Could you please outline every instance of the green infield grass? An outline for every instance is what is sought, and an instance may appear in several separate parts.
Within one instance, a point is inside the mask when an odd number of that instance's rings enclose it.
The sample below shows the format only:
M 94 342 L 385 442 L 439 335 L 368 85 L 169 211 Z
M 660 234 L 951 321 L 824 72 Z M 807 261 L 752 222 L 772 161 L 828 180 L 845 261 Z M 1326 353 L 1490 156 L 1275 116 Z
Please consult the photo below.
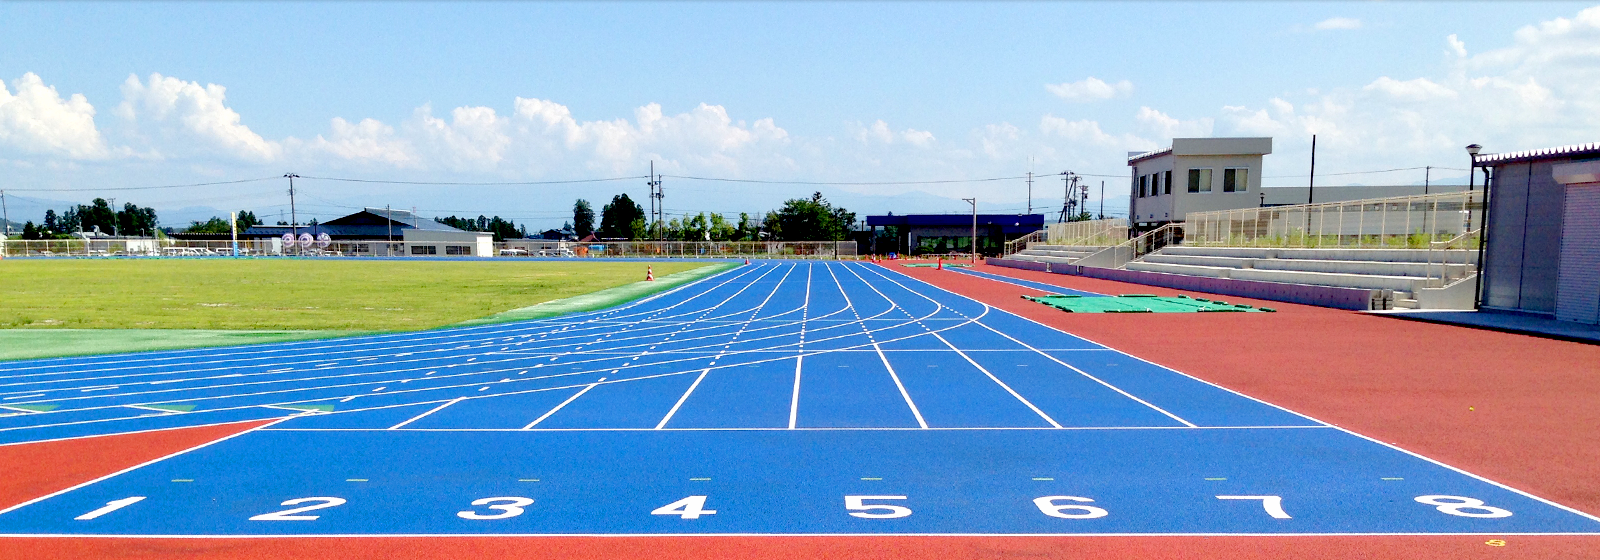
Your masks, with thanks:
M 269 259 L 31 259 L 0 261 L 0 328 L 289 330 L 340 330 L 373 331 L 417 330 L 441 326 L 644 280 L 646 262 L 448 261 Z M 653 262 L 657 277 L 706 266 L 699 262 Z

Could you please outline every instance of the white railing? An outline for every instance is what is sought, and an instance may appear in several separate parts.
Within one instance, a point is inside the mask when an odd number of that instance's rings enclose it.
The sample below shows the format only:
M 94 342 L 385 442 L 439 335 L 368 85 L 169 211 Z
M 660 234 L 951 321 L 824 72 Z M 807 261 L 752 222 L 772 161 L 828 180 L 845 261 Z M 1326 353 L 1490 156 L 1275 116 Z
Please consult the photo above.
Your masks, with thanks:
M 1022 237 L 1012 240 L 1006 242 L 1004 248 L 1004 255 L 1011 255 L 1027 249 L 1029 245 L 1046 243 L 1048 230 L 1040 230 L 1028 234 Z
M 1187 236 L 1183 243 L 1191 245 L 1257 247 L 1355 247 L 1428 249 L 1433 242 L 1451 239 L 1480 229 L 1483 205 L 1482 190 L 1300 205 L 1188 213 L 1185 219 Z
M 1128 223 L 1126 219 L 1117 218 L 1052 224 L 1045 229 L 1048 244 L 1057 245 L 1073 245 L 1106 246 L 1118 244 L 1128 239 Z
M 1105 268 L 1121 268 L 1130 262 L 1137 260 L 1164 247 L 1184 242 L 1186 231 L 1185 223 L 1178 222 L 1167 224 L 1121 243 L 1108 247 L 1085 257 L 1076 262 L 1076 265 Z

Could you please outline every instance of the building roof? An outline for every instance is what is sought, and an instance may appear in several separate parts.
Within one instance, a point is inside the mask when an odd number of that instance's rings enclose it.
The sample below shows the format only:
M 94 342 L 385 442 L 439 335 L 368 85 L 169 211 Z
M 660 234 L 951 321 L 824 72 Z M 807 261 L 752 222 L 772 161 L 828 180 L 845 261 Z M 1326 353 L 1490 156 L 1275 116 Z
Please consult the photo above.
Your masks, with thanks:
M 867 216 L 868 227 L 894 226 L 911 227 L 950 227 L 971 226 L 973 222 L 973 214 L 914 214 L 904 215 Z M 1044 214 L 977 214 L 977 225 L 1027 228 L 1031 231 L 1042 228 L 1044 223 Z
M 365 208 L 360 211 L 315 225 L 289 226 L 256 225 L 241 233 L 245 237 L 275 237 L 291 232 L 308 233 L 314 236 L 324 233 L 339 239 L 385 239 L 392 235 L 398 238 L 405 229 L 458 232 L 463 230 L 439 223 L 431 218 L 424 218 L 404 210 L 376 208 Z
M 1170 154 L 1178 156 L 1252 155 L 1263 155 L 1272 153 L 1272 137 L 1215 137 L 1213 138 L 1173 138 L 1171 147 L 1154 151 L 1136 154 L 1131 153 L 1127 161 L 1130 166 L 1142 161 Z
M 1588 156 L 1600 156 L 1600 142 L 1577 144 L 1544 149 L 1492 154 L 1480 154 L 1474 159 L 1477 164 L 1499 164 L 1550 158 L 1566 158 Z

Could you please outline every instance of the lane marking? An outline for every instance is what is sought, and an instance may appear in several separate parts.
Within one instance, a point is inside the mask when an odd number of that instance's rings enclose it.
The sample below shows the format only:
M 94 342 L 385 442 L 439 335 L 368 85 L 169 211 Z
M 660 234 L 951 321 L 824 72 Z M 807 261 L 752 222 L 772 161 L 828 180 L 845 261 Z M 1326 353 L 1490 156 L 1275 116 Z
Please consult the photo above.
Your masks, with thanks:
M 451 400 L 407 420 L 387 428 L 387 430 L 397 430 L 405 426 L 465 399 L 467 397 L 460 397 Z
M 907 405 L 910 409 L 921 429 L 927 429 L 928 426 L 916 405 L 912 400 L 900 379 L 877 343 L 875 343 L 871 346 L 879 350 L 878 354 L 884 366 L 890 375 Z
M 599 381 L 588 385 L 556 406 L 539 417 L 529 424 L 523 427 L 522 430 L 527 430 L 531 429 L 543 421 L 599 384 Z
M 987 376 L 1006 391 L 1055 428 L 1063 428 L 1059 423 L 994 375 L 949 341 L 937 333 L 932 333 L 933 336 L 948 346 L 969 363 Z
M 659 430 L 663 429 L 670 420 L 694 391 L 710 370 L 710 368 L 702 370 L 700 374 L 655 427 L 654 429 Z
M 802 364 L 804 355 L 796 356 L 796 361 L 794 374 L 794 378 L 788 422 L 788 429 L 796 429 L 798 408 L 798 402 L 800 397 Z

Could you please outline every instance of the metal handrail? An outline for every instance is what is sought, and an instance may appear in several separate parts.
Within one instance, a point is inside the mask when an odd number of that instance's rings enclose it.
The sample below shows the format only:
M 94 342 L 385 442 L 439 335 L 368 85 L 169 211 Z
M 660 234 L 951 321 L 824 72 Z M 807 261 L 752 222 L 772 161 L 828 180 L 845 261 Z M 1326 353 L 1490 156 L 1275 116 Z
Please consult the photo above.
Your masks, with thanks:
M 1122 268 L 1127 264 L 1165 247 L 1182 241 L 1186 230 L 1183 222 L 1169 223 L 1122 243 L 1108 247 L 1081 259 L 1075 263 L 1082 266 L 1091 266 L 1105 268 Z
M 1004 255 L 1008 256 L 1019 252 L 1026 249 L 1028 245 L 1032 243 L 1045 241 L 1047 238 L 1048 230 L 1038 230 L 1016 239 L 1005 242 L 1004 249 Z
M 1481 228 L 1464 232 L 1450 239 L 1443 241 L 1429 241 L 1428 260 L 1428 278 L 1431 282 L 1434 278 L 1433 273 L 1435 261 L 1435 254 L 1439 255 L 1438 264 L 1440 288 L 1450 283 L 1448 271 L 1449 265 L 1454 263 L 1449 262 L 1452 253 L 1450 246 L 1475 237 L 1481 233 Z M 1464 252 L 1462 265 L 1469 265 L 1468 256 L 1472 252 Z M 1472 276 L 1464 275 L 1464 278 Z

